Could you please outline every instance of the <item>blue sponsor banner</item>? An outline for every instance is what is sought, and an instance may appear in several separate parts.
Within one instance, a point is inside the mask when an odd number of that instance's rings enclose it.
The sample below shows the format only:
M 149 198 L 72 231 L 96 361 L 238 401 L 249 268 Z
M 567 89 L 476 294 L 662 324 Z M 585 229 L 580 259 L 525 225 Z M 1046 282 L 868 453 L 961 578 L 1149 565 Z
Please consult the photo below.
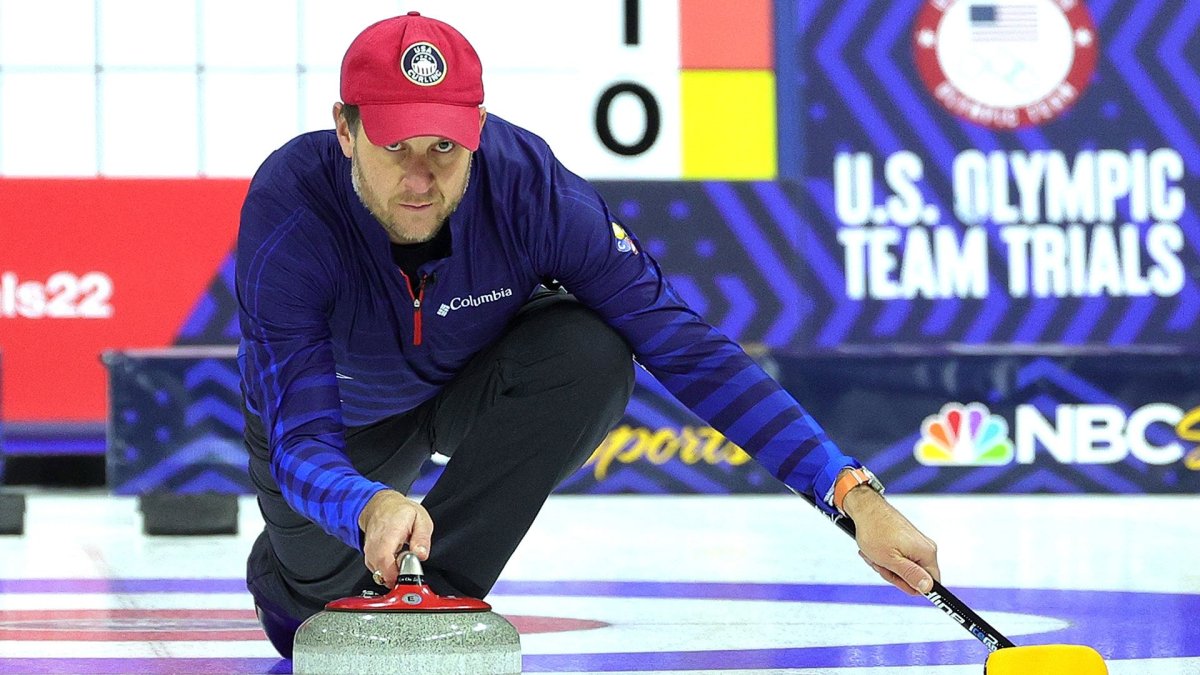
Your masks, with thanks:
M 759 361 L 787 387 L 846 451 L 867 463 L 897 492 L 986 492 L 1195 493 L 1200 483 L 1200 360 L 1175 354 L 1100 350 L 1060 351 L 1059 355 L 983 353 L 890 353 L 882 350 L 776 359 L 754 350 Z M 108 446 L 108 480 L 114 493 L 197 492 L 252 493 L 243 444 L 237 368 L 233 348 L 179 349 L 107 354 L 111 397 Z M 637 387 L 625 416 L 583 467 L 560 486 L 559 492 L 599 494 L 782 493 L 783 487 L 737 447 L 680 406 L 655 380 L 639 369 Z M 424 494 L 440 475 L 441 465 L 428 461 L 412 491 Z
M 1067 348 L 1050 352 L 961 350 L 939 353 L 900 353 L 877 350 L 780 360 L 787 388 L 824 424 L 832 438 L 879 473 L 895 491 L 929 493 L 1194 493 L 1200 490 L 1200 360 L 1155 349 Z
M 114 494 L 137 495 L 155 492 L 254 494 L 247 470 L 248 460 L 242 437 L 243 427 L 236 346 L 214 346 L 107 352 L 103 360 L 108 369 L 110 400 L 107 429 L 107 481 Z M 636 389 L 624 417 L 583 469 L 567 479 L 559 491 L 589 493 L 712 493 L 781 491 L 783 487 L 728 440 L 683 409 L 653 378 L 639 368 Z M 441 474 L 442 464 L 430 460 L 411 490 L 425 494 Z
M 825 283 L 806 287 L 822 307 L 836 310 L 810 340 L 793 343 L 799 349 L 896 343 L 1127 345 L 1179 345 L 1195 348 L 1200 342 L 1200 226 L 1194 177 L 1200 170 L 1200 53 L 1190 48 L 1200 27 L 1200 4 L 1123 0 L 902 0 L 886 2 L 787 2 L 780 40 L 796 48 L 781 50 L 780 71 L 804 90 L 780 118 L 798 144 L 780 147 L 782 167 L 800 166 L 797 229 L 813 235 L 797 255 Z

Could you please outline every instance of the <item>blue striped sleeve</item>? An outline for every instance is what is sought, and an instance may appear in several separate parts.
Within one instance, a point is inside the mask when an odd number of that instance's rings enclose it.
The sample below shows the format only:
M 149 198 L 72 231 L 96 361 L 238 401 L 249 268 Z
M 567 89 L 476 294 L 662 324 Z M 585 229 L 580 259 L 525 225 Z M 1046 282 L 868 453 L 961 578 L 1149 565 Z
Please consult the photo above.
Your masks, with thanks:
M 551 160 L 542 190 L 533 197 L 545 200 L 552 218 L 534 251 L 540 273 L 561 283 L 614 327 L 630 344 L 639 362 L 682 403 L 737 444 L 782 483 L 813 496 L 824 511 L 833 513 L 830 503 L 833 483 L 842 467 L 862 465 L 840 450 L 813 418 L 738 346 L 710 325 L 677 296 L 655 261 L 640 246 L 632 232 L 613 233 L 616 219 L 592 187 Z M 619 243 L 621 233 L 633 244 Z
M 239 234 L 236 283 L 242 339 L 241 371 L 249 407 L 259 414 L 267 433 L 272 476 L 290 507 L 351 547 L 362 550 L 358 516 L 368 500 L 387 485 L 366 479 L 354 469 L 344 451 L 344 430 L 327 317 L 333 291 L 331 261 L 330 243 L 321 239 L 321 228 L 304 227 L 312 216 L 302 209 L 288 215 L 275 227 L 268 221 L 273 215 L 259 212 L 253 199 L 248 197 Z

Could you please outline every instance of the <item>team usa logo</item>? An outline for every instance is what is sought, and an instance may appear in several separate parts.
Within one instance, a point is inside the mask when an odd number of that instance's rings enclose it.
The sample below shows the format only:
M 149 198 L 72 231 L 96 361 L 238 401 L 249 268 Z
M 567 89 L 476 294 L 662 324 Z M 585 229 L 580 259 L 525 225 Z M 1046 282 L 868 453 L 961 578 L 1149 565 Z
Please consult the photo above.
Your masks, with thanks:
M 929 466 L 995 466 L 1009 464 L 1014 456 L 1014 447 L 1008 436 L 1008 424 L 1003 418 L 993 414 L 981 403 L 960 404 L 955 402 L 946 404 L 939 413 L 928 417 L 922 423 L 920 439 L 914 448 L 914 457 L 922 464 Z
M 445 77 L 447 71 L 445 59 L 437 48 L 429 42 L 420 42 L 410 45 L 403 53 L 401 59 L 401 68 L 405 76 L 413 83 L 422 86 L 432 86 L 441 82 Z
M 1079 100 L 1094 74 L 1098 50 L 1097 32 L 1091 15 L 1082 0 L 926 0 L 917 17 L 913 33 L 914 57 L 920 76 L 935 99 L 955 116 L 996 130 L 1009 130 L 1044 124 L 1060 116 Z

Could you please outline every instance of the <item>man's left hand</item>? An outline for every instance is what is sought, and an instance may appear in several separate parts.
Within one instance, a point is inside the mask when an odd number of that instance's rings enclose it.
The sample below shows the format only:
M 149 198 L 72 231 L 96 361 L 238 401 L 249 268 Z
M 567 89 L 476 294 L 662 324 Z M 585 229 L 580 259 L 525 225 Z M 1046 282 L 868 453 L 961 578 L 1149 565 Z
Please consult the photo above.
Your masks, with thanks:
M 866 486 L 858 486 L 848 492 L 843 503 L 843 508 L 854 523 L 860 556 L 884 579 L 910 595 L 923 595 L 932 588 L 932 580 L 940 580 L 936 544 L 921 532 L 897 510 L 880 495 Z

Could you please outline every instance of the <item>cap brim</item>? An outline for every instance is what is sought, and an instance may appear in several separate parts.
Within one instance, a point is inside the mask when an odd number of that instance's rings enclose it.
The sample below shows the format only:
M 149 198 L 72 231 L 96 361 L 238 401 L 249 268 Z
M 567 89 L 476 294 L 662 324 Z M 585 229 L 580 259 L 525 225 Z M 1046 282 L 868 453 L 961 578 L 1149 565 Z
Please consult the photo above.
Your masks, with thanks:
M 449 139 L 473 151 L 477 150 L 480 140 L 480 109 L 476 106 L 465 106 L 435 103 L 405 103 L 401 104 L 359 104 L 359 111 L 363 129 L 368 139 L 372 144 L 384 146 L 418 136 L 435 136 Z

